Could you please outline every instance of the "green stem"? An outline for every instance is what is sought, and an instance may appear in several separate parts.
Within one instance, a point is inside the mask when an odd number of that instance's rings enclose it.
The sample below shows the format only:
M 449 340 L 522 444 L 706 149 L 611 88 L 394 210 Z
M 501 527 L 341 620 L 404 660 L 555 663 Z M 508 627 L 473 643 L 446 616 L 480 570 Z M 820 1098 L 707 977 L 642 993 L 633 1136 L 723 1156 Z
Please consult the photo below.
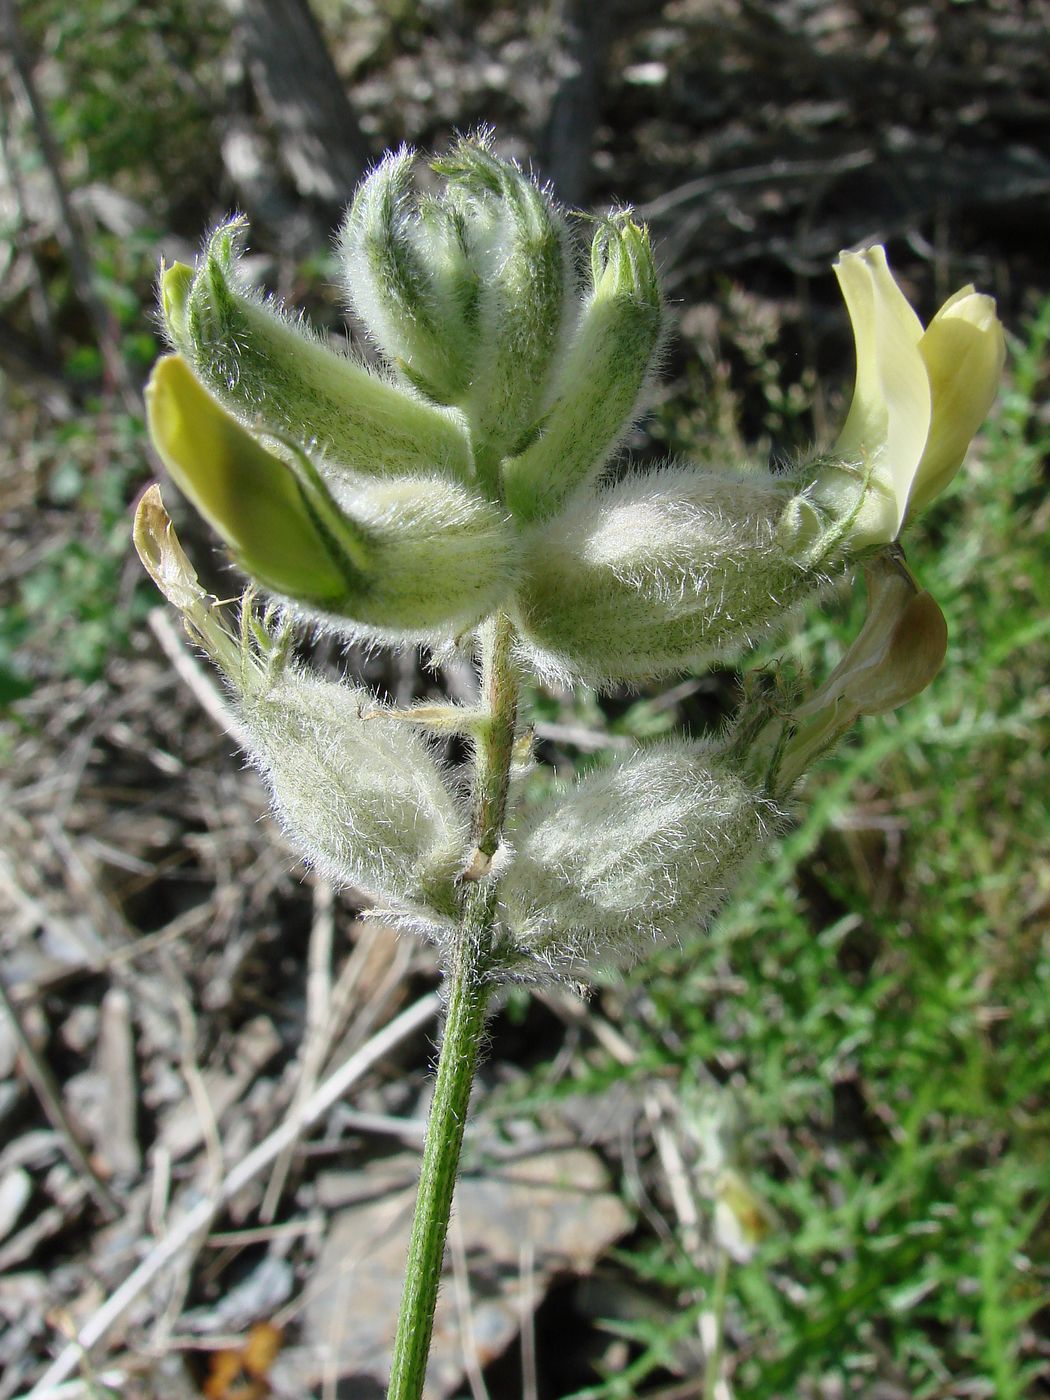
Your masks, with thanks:
M 721 1374 L 725 1335 L 725 1318 L 730 1260 L 727 1252 L 719 1247 L 711 1308 L 715 1322 L 715 1335 L 713 1344 L 706 1358 L 704 1378 L 703 1400 L 715 1400 Z
M 388 1400 L 419 1400 L 422 1396 L 453 1195 L 474 1074 L 477 1065 L 491 986 L 486 979 L 492 944 L 496 896 L 491 884 L 476 877 L 465 880 L 459 926 L 446 975 L 448 999 L 433 1100 L 429 1116 L 388 1391 Z M 473 826 L 476 854 L 471 869 L 483 876 L 498 846 L 506 810 L 517 707 L 517 679 L 510 660 L 514 636 L 511 622 L 501 615 L 484 626 L 482 637 L 482 687 L 489 711 L 476 739 Z
M 448 980 L 449 996 L 433 1099 L 430 1111 L 392 1363 L 388 1400 L 418 1400 L 422 1395 L 450 1213 L 471 1089 L 484 1025 L 488 989 L 479 980 L 479 933 L 464 921 Z
M 479 486 L 495 501 L 502 502 L 502 484 L 500 476 L 500 454 L 484 443 L 475 442 L 474 449 L 475 470 Z

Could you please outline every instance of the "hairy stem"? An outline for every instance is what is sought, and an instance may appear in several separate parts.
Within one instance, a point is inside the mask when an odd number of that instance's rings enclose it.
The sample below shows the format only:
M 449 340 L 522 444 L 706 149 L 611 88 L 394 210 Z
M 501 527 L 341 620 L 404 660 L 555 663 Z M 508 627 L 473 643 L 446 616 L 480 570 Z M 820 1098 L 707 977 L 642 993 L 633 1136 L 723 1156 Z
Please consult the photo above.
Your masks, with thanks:
M 448 1225 L 470 1094 L 484 1025 L 487 991 L 480 978 L 482 944 L 490 932 L 491 915 L 484 908 L 483 891 L 475 885 L 461 928 L 455 959 L 447 974 L 448 1001 L 434 1094 L 429 1117 L 393 1357 L 388 1400 L 417 1400 L 422 1396 Z
M 486 975 L 492 943 L 496 896 L 490 883 L 482 879 L 500 842 L 505 815 L 517 709 L 517 680 L 511 661 L 514 628 L 502 614 L 486 625 L 482 634 L 482 689 L 489 713 L 476 738 L 473 823 L 476 857 L 465 880 L 461 916 L 451 960 L 446 972 L 447 1004 L 434 1094 L 428 1122 L 387 1400 L 419 1400 L 422 1396 L 453 1195 L 473 1079 L 478 1059 L 490 989 Z

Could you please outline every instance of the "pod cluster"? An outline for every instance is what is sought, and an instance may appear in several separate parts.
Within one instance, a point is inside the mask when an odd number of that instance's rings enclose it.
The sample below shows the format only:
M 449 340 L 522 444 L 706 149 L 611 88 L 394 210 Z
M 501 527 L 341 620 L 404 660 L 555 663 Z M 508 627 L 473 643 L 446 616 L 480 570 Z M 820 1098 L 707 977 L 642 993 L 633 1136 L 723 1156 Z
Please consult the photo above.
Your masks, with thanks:
M 161 274 L 161 308 L 172 351 L 158 363 L 146 393 L 151 438 L 170 475 L 279 610 L 369 641 L 454 646 L 498 613 L 516 636 L 515 664 L 553 680 L 608 685 L 662 678 L 738 652 L 785 619 L 834 572 L 864 560 L 869 584 L 869 622 L 825 686 L 792 713 L 761 704 L 719 743 L 661 742 L 589 774 L 535 811 L 511 815 L 497 859 L 479 868 L 465 797 L 412 716 L 377 711 L 368 694 L 290 664 L 285 643 L 246 606 L 239 633 L 200 586 L 153 488 L 139 506 L 135 540 L 146 567 L 226 676 L 249 754 L 269 785 L 276 813 L 303 854 L 330 877 L 371 891 L 385 912 L 445 943 L 462 912 L 465 882 L 487 879 L 496 928 L 494 977 L 581 979 L 600 966 L 626 966 L 659 942 L 703 925 L 783 823 L 793 781 L 861 715 L 895 707 L 929 683 L 945 652 L 944 620 L 892 547 L 907 517 L 950 482 L 993 397 L 1003 362 L 1003 334 L 990 299 L 964 287 L 924 329 L 890 274 L 882 248 L 842 255 L 837 270 L 857 339 L 857 381 L 851 410 L 833 450 L 778 476 L 765 469 L 709 471 L 676 462 L 642 474 L 621 463 L 621 449 L 642 407 L 660 349 L 665 319 L 649 235 L 626 211 L 592 222 L 589 256 L 579 257 L 572 224 L 548 191 L 481 137 L 461 140 L 426 171 L 407 148 L 383 158 L 357 191 L 338 237 L 339 266 L 349 308 L 373 344 L 374 361 L 334 344 L 254 288 L 243 264 L 247 227 L 239 217 L 214 230 L 196 267 L 176 265 Z M 468 733 L 486 718 L 450 707 L 431 727 Z
M 649 233 L 625 212 L 595 222 L 588 259 L 578 258 L 569 220 L 546 189 L 474 138 L 430 164 L 439 192 L 417 192 L 418 159 L 407 149 L 387 156 L 362 183 L 339 233 L 339 259 L 348 305 L 374 345 L 378 366 L 326 342 L 300 319 L 255 292 L 243 270 L 245 223 L 236 218 L 213 232 L 197 268 L 171 267 L 162 277 L 162 310 L 175 355 L 159 363 L 147 395 L 154 440 L 172 476 L 204 513 L 248 573 L 312 618 L 375 640 L 448 644 L 499 608 L 514 618 L 529 663 L 547 675 L 599 684 L 647 679 L 684 670 L 748 645 L 839 566 L 848 548 L 839 516 L 812 500 L 813 471 L 777 478 L 766 471 L 709 473 L 683 465 L 610 483 L 609 471 L 641 409 L 661 346 L 664 315 Z

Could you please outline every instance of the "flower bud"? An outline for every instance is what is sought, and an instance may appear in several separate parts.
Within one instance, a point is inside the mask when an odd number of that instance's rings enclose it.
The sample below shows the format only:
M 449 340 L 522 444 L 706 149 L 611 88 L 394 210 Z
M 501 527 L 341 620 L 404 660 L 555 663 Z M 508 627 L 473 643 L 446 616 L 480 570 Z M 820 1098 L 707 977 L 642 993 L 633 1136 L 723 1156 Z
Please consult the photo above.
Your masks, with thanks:
M 561 347 L 574 283 L 567 227 L 549 196 L 513 165 L 494 156 L 482 140 L 461 140 L 449 155 L 433 162 L 433 168 L 448 179 L 450 204 L 460 209 L 468 227 L 477 221 L 484 231 L 477 241 L 479 262 L 478 343 L 480 349 L 462 406 L 471 424 L 478 459 L 496 459 L 519 452 L 536 429 L 546 399 L 548 383 Z
M 311 615 L 355 625 L 351 630 L 392 639 L 448 640 L 494 609 L 512 583 L 517 539 L 496 507 L 469 488 L 438 476 L 400 478 L 351 486 L 338 480 L 330 487 L 305 455 L 291 449 L 287 462 L 267 451 L 201 387 L 179 356 L 168 356 L 158 362 L 147 390 L 148 423 L 154 444 L 174 480 L 227 544 L 240 566 L 263 586 L 298 603 Z
M 783 619 L 785 612 L 815 591 L 836 556 L 837 538 L 832 522 L 788 481 L 763 474 L 713 474 L 668 466 L 579 498 L 545 527 L 526 537 L 526 558 L 514 610 L 534 666 L 549 678 L 576 679 L 595 685 L 636 681 L 667 675 L 742 649 Z
M 186 342 L 188 335 L 188 304 L 195 277 L 194 269 L 181 262 L 166 266 L 162 262 L 159 284 L 159 289 L 162 317 L 172 342 L 178 344 Z
M 288 669 L 269 686 L 242 697 L 241 716 L 252 759 L 270 788 L 276 813 L 295 845 L 312 865 L 329 879 L 358 887 L 393 903 L 448 914 L 454 905 L 453 882 L 469 851 L 469 828 L 465 814 L 451 794 L 425 741 L 395 721 L 360 717 L 374 705 L 371 695 L 346 685 L 314 678 Z
M 877 246 L 858 253 L 842 253 L 835 269 L 853 326 L 857 360 L 856 383 L 850 411 L 827 468 L 816 488 L 815 499 L 848 523 L 853 552 L 894 541 L 903 526 L 907 512 L 927 505 L 952 479 L 995 397 L 1004 362 L 1005 342 L 992 300 L 965 287 L 947 302 L 926 331 L 890 273 L 883 247 Z
M 450 404 L 460 401 L 470 381 L 476 350 L 478 275 L 469 255 L 468 232 L 464 219 L 442 201 L 427 200 L 414 209 L 411 196 L 414 154 L 405 146 L 399 152 L 387 155 L 358 189 L 338 237 L 347 290 L 354 310 L 370 331 L 382 353 L 415 386 L 436 401 Z
M 162 275 L 161 302 L 169 337 L 208 389 L 232 412 L 254 430 L 289 439 L 304 449 L 320 451 L 330 472 L 342 468 L 369 478 L 425 471 L 466 479 L 470 473 L 470 449 L 465 433 L 452 414 L 422 402 L 349 358 L 332 350 L 301 322 L 295 322 L 273 302 L 264 303 L 247 285 L 236 263 L 246 226 L 239 218 L 217 229 L 209 238 L 204 259 L 189 284 L 187 270 L 179 265 Z
M 181 357 L 171 354 L 157 362 L 146 390 L 147 420 L 151 439 L 173 479 L 230 548 L 242 569 L 266 586 L 290 597 L 320 605 L 334 605 L 352 591 L 366 563 L 364 538 L 347 522 L 338 522 L 333 530 L 320 524 L 318 507 L 287 465 L 265 449 L 203 390 Z
M 591 263 L 592 285 L 570 346 L 557 375 L 557 394 L 536 441 L 505 465 L 505 495 L 514 514 L 521 519 L 547 519 L 577 489 L 599 473 L 631 425 L 655 355 L 661 332 L 662 304 L 647 230 L 623 216 L 601 224 L 593 241 Z
M 539 975 L 581 977 L 600 967 L 626 966 L 641 959 L 655 944 L 706 924 L 754 856 L 782 825 L 783 814 L 758 787 L 740 777 L 718 752 L 696 742 L 672 741 L 643 749 L 620 762 L 583 777 L 567 795 L 549 800 L 511 836 L 516 853 L 499 887 L 500 915 L 510 946 Z

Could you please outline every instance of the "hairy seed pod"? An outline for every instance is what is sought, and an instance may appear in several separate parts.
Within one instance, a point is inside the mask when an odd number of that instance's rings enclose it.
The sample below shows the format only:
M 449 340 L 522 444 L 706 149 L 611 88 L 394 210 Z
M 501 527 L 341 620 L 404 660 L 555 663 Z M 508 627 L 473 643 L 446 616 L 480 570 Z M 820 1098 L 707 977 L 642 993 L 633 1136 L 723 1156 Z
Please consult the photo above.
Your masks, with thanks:
M 340 467 L 371 478 L 431 470 L 462 480 L 470 475 L 470 448 L 461 424 L 451 412 L 429 405 L 343 354 L 336 353 L 302 322 L 291 319 L 275 302 L 264 302 L 248 285 L 237 264 L 247 225 L 239 218 L 217 229 L 209 238 L 203 262 L 194 275 L 181 266 L 167 270 L 162 282 L 161 299 L 168 335 L 206 387 L 249 428 L 292 441 L 304 449 L 318 451 L 333 474 Z
M 481 140 L 460 141 L 446 157 L 434 162 L 434 169 L 447 177 L 449 204 L 461 210 L 466 226 L 481 225 L 482 235 L 477 241 L 479 261 L 478 343 L 482 347 L 462 406 L 470 422 L 479 458 L 498 458 L 518 452 L 536 428 L 545 400 L 547 386 L 561 349 L 575 285 L 567 227 L 551 198 L 515 166 L 496 157 Z
M 370 332 L 378 347 L 400 374 L 434 401 L 453 405 L 461 399 L 470 383 L 476 348 L 478 274 L 470 254 L 470 233 L 464 219 L 442 201 L 413 201 L 412 177 L 415 155 L 408 147 L 387 155 L 359 187 L 339 234 L 339 249 L 345 285 L 354 311 Z
M 662 303 L 647 231 L 624 216 L 602 224 L 595 236 L 592 252 L 592 286 L 556 380 L 556 394 L 536 441 L 504 465 L 505 497 L 514 514 L 522 520 L 543 520 L 556 513 L 571 494 L 599 474 L 633 423 L 656 354 L 662 325 Z
M 368 693 L 288 669 L 271 684 L 242 696 L 241 715 L 253 762 L 269 786 L 276 815 L 303 856 L 327 878 L 365 890 L 395 905 L 447 914 L 453 903 L 452 883 L 470 848 L 466 816 L 446 785 L 440 769 L 424 741 L 396 721 L 362 718 L 375 704 Z
M 549 975 L 579 978 L 598 968 L 630 966 L 662 941 L 705 926 L 757 852 L 783 824 L 784 814 L 760 789 L 734 771 L 718 752 L 696 742 L 675 741 L 648 747 L 615 764 L 585 776 L 567 795 L 549 800 L 510 837 L 516 853 L 499 887 L 500 914 L 510 947 L 523 960 L 522 975 Z
M 785 613 L 815 591 L 835 557 L 834 530 L 791 481 L 762 474 L 709 474 L 686 468 L 667 467 L 576 499 L 558 518 L 527 536 L 523 577 L 514 608 L 532 662 L 545 676 L 604 685 L 666 676 L 742 649 L 786 618 Z
M 349 487 L 336 483 L 331 493 L 369 540 L 372 565 L 366 584 L 350 605 L 332 614 L 338 630 L 380 640 L 443 643 L 452 640 L 498 608 L 515 583 L 521 544 L 502 511 L 473 489 L 434 475 L 407 477 Z M 344 626 L 344 621 L 359 623 L 356 629 Z

